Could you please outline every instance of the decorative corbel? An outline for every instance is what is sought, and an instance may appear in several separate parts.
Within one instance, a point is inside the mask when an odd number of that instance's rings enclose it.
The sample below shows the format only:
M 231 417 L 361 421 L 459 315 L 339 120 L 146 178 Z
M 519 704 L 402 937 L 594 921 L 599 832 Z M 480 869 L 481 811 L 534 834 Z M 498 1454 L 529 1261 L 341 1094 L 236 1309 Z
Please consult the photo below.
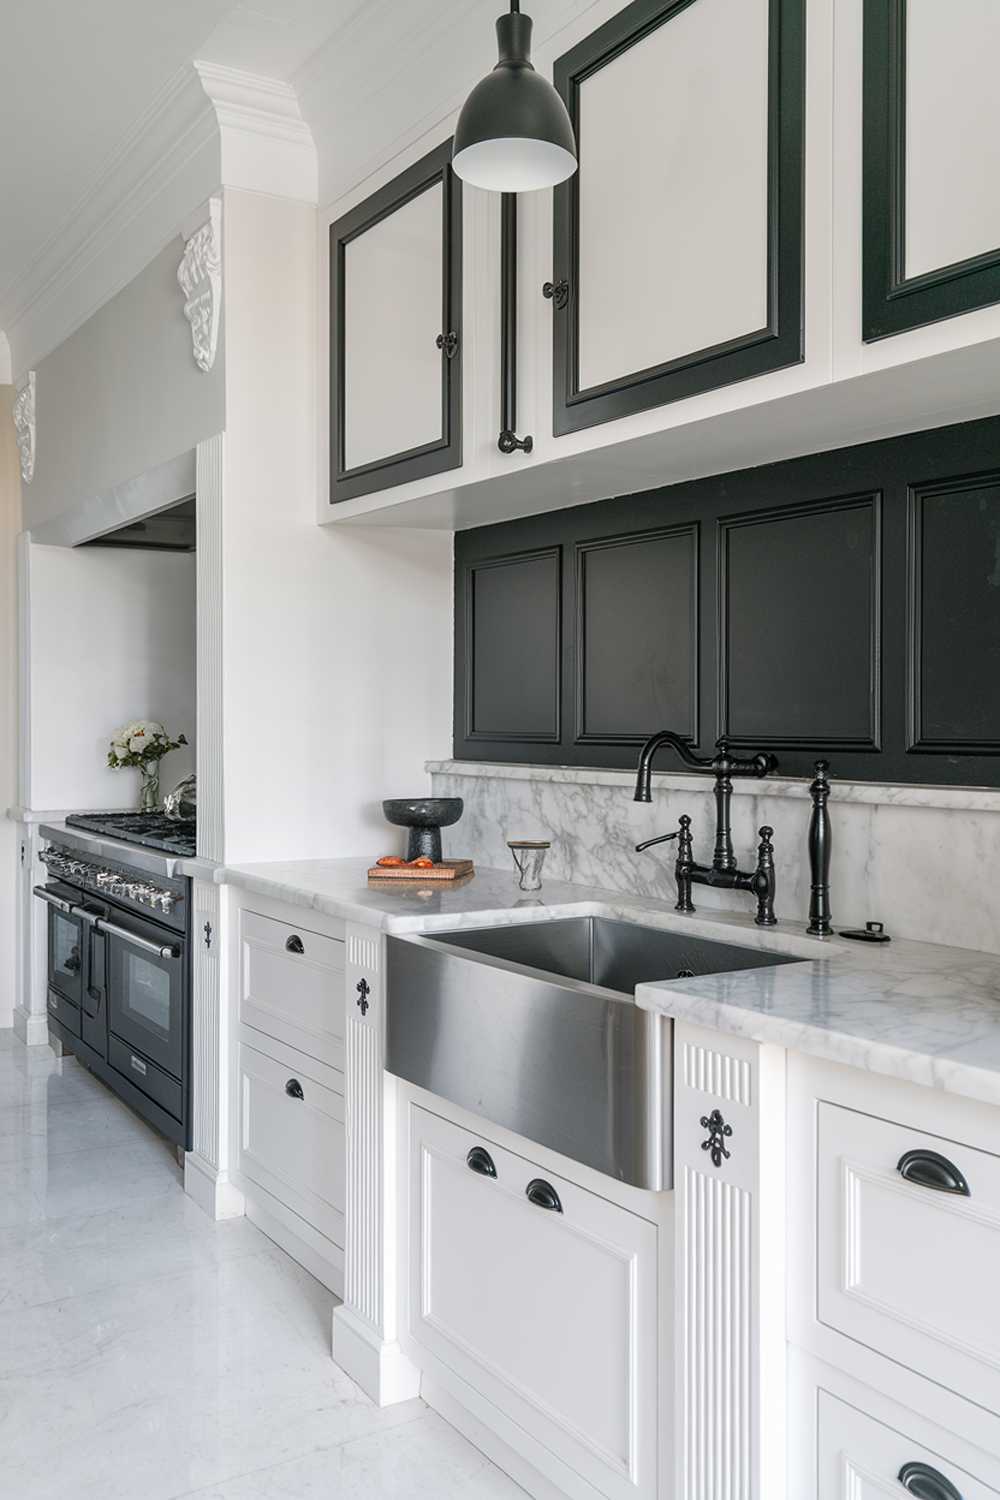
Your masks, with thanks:
M 184 312 L 191 326 L 193 354 L 198 367 L 206 372 L 212 369 L 216 355 L 222 298 L 221 221 L 221 200 L 213 196 L 206 206 L 207 216 L 185 241 L 185 250 L 176 276 L 185 297 Z
M 22 477 L 26 484 L 32 481 L 35 464 L 36 438 L 36 375 L 34 370 L 27 372 L 17 383 L 13 411 L 13 416 Z

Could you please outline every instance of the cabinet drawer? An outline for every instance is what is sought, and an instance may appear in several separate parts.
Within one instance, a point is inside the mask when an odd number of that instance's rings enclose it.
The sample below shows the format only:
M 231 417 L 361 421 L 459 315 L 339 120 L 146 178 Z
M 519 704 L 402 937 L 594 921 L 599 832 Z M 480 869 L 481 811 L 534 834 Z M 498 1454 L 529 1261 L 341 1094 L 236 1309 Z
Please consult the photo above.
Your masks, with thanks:
M 823 1102 L 819 1107 L 818 1154 L 818 1316 L 820 1321 L 990 1410 L 1000 1409 L 1000 1299 L 993 1294 L 996 1267 L 1000 1262 L 1000 1158 L 973 1147 Z M 919 1179 L 948 1180 L 950 1169 L 969 1194 L 938 1189 Z M 911 1151 L 920 1153 L 912 1168 L 918 1180 L 907 1180 L 900 1169 Z
M 344 942 L 246 910 L 241 913 L 241 969 L 240 1014 L 242 1022 L 342 1071 L 344 1067 Z
M 50 988 L 47 992 L 47 1006 L 48 1014 L 61 1024 L 69 1032 L 76 1036 L 81 1036 L 81 1021 L 79 1008 L 68 1000 L 59 992 Z
M 929 1496 L 939 1491 L 942 1500 L 957 1494 L 959 1500 L 998 1500 L 1000 1493 L 949 1461 L 948 1456 L 926 1449 L 910 1435 L 885 1425 L 821 1390 L 818 1403 L 818 1500 L 880 1500 L 897 1495 L 903 1500 L 907 1493 Z M 910 1432 L 921 1432 L 921 1420 L 914 1414 Z M 903 1481 L 909 1471 L 909 1485 L 919 1487 L 908 1490 Z
M 599 1490 L 610 1497 L 656 1495 L 657 1230 L 653 1224 L 413 1104 L 409 1116 L 409 1334 Z
M 108 1060 L 119 1073 L 177 1120 L 184 1119 L 184 1092 L 181 1084 L 149 1060 L 112 1034 L 108 1039 Z
M 345 1165 L 344 1097 L 309 1076 L 309 1059 L 300 1056 L 296 1070 L 245 1045 L 240 1047 L 240 1172 L 267 1191 L 339 1247 L 344 1245 Z

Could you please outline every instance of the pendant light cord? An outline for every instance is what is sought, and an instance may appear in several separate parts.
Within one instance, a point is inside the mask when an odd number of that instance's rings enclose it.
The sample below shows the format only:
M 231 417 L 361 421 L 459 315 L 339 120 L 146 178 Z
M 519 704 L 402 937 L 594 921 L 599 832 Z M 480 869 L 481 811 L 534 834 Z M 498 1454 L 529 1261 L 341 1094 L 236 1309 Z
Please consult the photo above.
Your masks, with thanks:
M 510 7 L 511 14 L 520 14 L 520 7 L 519 0 L 511 0 Z

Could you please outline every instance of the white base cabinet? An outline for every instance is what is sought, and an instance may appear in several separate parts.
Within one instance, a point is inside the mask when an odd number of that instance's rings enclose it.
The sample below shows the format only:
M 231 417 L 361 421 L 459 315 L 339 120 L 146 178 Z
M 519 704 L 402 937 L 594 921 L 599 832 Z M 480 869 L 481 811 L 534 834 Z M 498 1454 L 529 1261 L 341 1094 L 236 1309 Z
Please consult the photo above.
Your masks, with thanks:
M 922 1424 L 915 1418 L 905 1432 L 888 1425 L 821 1389 L 818 1393 L 818 1500 L 879 1500 L 909 1494 L 921 1500 L 1000 1500 L 1000 1492 L 959 1466 L 954 1459 L 934 1448 L 924 1446 Z
M 403 1111 L 401 1147 L 407 1164 L 404 1202 L 407 1269 L 402 1345 L 414 1362 L 456 1393 L 469 1388 L 501 1418 L 529 1441 L 525 1451 L 565 1493 L 654 1500 L 658 1493 L 658 1226 L 545 1166 L 498 1144 L 491 1135 L 419 1107 L 411 1098 Z

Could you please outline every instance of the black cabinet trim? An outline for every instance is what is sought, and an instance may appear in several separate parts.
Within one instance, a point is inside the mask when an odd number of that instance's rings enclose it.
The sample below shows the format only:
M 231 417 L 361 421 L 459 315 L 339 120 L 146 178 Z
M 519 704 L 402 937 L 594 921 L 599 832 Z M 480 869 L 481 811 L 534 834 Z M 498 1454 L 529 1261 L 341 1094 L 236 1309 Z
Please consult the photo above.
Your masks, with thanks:
M 870 342 L 1000 301 L 1000 247 L 907 279 L 905 271 L 906 57 L 906 0 L 864 0 L 863 99 L 863 339 Z
M 880 751 L 882 747 L 881 676 L 882 556 L 881 493 L 873 492 L 828 498 L 799 505 L 772 507 L 719 518 L 718 526 L 718 733 L 728 738 L 734 746 L 755 746 L 771 750 L 829 750 Z M 870 602 L 869 677 L 869 733 L 863 736 L 742 736 L 729 729 L 730 682 L 729 641 L 730 628 L 728 591 L 729 573 L 728 542 L 733 530 L 747 526 L 844 511 L 866 509 L 871 511 L 873 531 L 873 559 Z M 816 663 L 816 671 L 836 670 L 834 643 L 830 663 Z M 742 621 L 742 629 L 752 629 L 752 622 Z
M 330 226 L 330 504 L 334 504 L 390 487 L 462 466 L 462 182 L 451 169 L 452 142 L 450 138 Z M 439 182 L 442 186 L 442 335 L 455 334 L 452 355 L 441 349 L 442 385 L 442 437 L 429 443 L 349 469 L 345 467 L 345 251 L 350 242 Z
M 1000 756 L 1000 740 L 933 737 L 925 734 L 923 728 L 922 681 L 923 655 L 923 520 L 922 501 L 936 495 L 950 495 L 979 490 L 989 485 L 1000 485 L 1000 470 L 909 486 L 907 503 L 907 753 Z
M 554 546 L 509 553 L 471 562 L 461 571 L 460 596 L 463 601 L 463 633 L 460 647 L 464 652 L 465 737 L 470 742 L 559 744 L 562 736 L 562 680 L 563 610 L 562 547 Z M 546 558 L 554 559 L 556 571 L 555 606 L 556 612 L 555 647 L 552 671 L 553 693 L 553 732 L 527 732 L 514 729 L 498 731 L 482 731 L 475 727 L 475 575 L 486 570 Z
M 691 538 L 692 548 L 691 607 L 691 651 L 689 665 L 692 693 L 691 719 L 687 726 L 673 725 L 677 732 L 693 743 L 697 740 L 700 711 L 699 623 L 700 527 L 698 521 L 686 524 L 587 540 L 576 544 L 576 638 L 575 642 L 576 676 L 575 712 L 576 728 L 574 743 L 578 745 L 641 745 L 653 730 L 648 725 L 645 733 L 611 735 L 590 733 L 586 729 L 586 679 L 587 657 L 586 607 L 586 561 L 589 554 L 614 548 L 686 536 Z M 627 611 L 628 601 L 623 599 L 621 607 Z
M 803 300 L 804 37 L 805 19 L 804 0 L 770 0 L 767 203 L 767 266 L 768 316 L 766 325 L 732 339 L 595 387 L 579 388 L 579 174 L 554 190 L 553 282 L 568 282 L 568 301 L 560 311 L 553 306 L 553 429 L 557 436 L 636 413 L 801 361 L 804 355 Z M 555 62 L 554 83 L 566 104 L 579 137 L 579 96 L 582 82 L 698 0 L 636 0 Z

